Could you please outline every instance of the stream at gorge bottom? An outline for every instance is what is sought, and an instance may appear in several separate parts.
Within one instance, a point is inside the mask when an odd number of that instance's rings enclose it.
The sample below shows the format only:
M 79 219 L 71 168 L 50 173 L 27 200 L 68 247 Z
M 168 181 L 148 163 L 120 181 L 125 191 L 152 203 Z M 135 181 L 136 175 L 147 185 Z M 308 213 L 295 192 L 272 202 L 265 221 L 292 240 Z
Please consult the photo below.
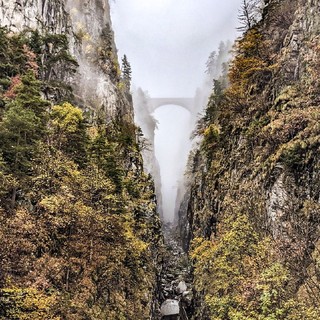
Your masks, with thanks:
M 164 225 L 163 230 L 165 242 L 165 251 L 163 255 L 161 263 L 162 267 L 159 276 L 160 291 L 158 297 L 158 303 L 160 307 L 160 314 L 157 316 L 156 320 L 189 320 L 188 316 L 192 310 L 192 289 L 191 285 L 192 281 L 191 274 L 191 269 L 187 254 L 180 245 L 177 229 L 168 223 Z

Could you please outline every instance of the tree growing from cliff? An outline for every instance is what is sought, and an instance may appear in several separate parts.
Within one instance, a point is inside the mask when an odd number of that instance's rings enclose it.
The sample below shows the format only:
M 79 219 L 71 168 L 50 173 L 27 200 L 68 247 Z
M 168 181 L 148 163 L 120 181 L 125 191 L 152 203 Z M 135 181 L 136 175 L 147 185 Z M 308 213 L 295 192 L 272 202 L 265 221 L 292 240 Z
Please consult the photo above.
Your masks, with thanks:
M 125 85 L 128 91 L 130 90 L 130 88 L 132 76 L 131 74 L 132 74 L 131 66 L 128 60 L 126 55 L 124 55 L 122 59 L 122 77 Z
M 210 54 L 206 63 L 206 73 L 211 76 L 213 72 L 213 69 L 215 65 L 216 61 L 216 51 L 212 51 Z
M 28 176 L 32 167 L 32 160 L 34 155 L 37 151 L 37 147 L 38 143 L 42 138 L 46 130 L 47 112 L 48 102 L 42 99 L 40 91 L 40 84 L 35 78 L 34 72 L 30 71 L 21 78 L 21 85 L 17 86 L 15 99 L 8 102 L 6 110 L 0 123 L 0 145 L 5 163 L 10 167 L 10 172 L 21 180 Z M 12 204 L 14 205 L 16 194 L 16 188 L 13 188 L 12 195 Z
M 12 171 L 17 174 L 22 175 L 28 171 L 29 164 L 35 140 L 37 139 L 37 128 L 39 127 L 40 123 L 39 119 L 32 111 L 24 109 L 21 105 L 12 105 L 5 114 L 2 122 L 0 131 L 1 143 L 5 160 L 9 164 Z
M 118 83 L 120 79 L 121 72 L 114 48 L 113 32 L 109 23 L 107 23 L 105 28 L 102 30 L 101 37 L 101 44 L 98 50 L 98 63 L 103 71 L 105 73 L 109 75 L 114 81 Z
M 103 29 L 101 37 L 102 37 L 104 44 L 104 48 L 107 52 L 109 56 L 110 57 L 111 57 L 113 50 L 113 38 L 112 31 L 111 27 L 109 23 L 107 23 L 105 28 Z
M 239 31 L 243 31 L 244 32 L 252 28 L 261 18 L 261 10 L 263 2 L 262 0 L 243 0 L 242 2 L 241 9 L 240 7 L 238 18 L 241 25 L 238 29 Z
M 88 143 L 88 136 L 86 132 L 86 124 L 82 112 L 79 108 L 75 107 L 69 103 L 64 103 L 62 106 L 58 105 L 53 107 L 50 114 L 51 121 L 50 124 L 52 141 L 52 145 L 56 148 L 63 151 L 80 166 L 84 167 L 87 161 L 87 156 L 86 151 Z

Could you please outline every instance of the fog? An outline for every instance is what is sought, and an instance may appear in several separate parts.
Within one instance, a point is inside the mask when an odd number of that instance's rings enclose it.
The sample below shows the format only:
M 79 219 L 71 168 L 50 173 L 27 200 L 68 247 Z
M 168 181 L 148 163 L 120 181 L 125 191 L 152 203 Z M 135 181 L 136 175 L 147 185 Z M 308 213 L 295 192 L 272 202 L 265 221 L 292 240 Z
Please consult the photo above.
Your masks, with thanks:
M 111 14 L 119 58 L 126 54 L 132 66 L 132 88 L 141 88 L 148 93 L 138 92 L 133 89 L 137 124 L 142 128 L 151 145 L 151 153 L 145 155 L 146 167 L 151 169 L 156 181 L 157 191 L 160 202 L 159 208 L 165 221 L 173 221 L 175 207 L 177 188 L 183 186 L 183 173 L 191 144 L 189 138 L 195 124 L 196 117 L 206 104 L 206 99 L 212 85 L 212 79 L 205 75 L 206 63 L 210 54 L 214 51 L 219 52 L 219 45 L 221 41 L 233 40 L 240 34 L 236 31 L 238 12 L 242 0 L 229 0 L 224 2 L 220 0 L 116 0 L 111 3 Z M 147 113 L 148 105 L 146 97 L 152 98 L 161 97 L 196 97 L 197 104 L 193 113 L 189 113 L 180 107 L 169 105 L 157 109 L 153 115 Z M 161 179 L 159 175 L 158 162 L 160 167 Z M 154 119 L 158 122 L 157 130 Z M 155 155 L 157 159 L 151 160 Z
M 156 110 L 154 116 L 158 121 L 158 125 L 155 134 L 155 155 L 160 165 L 162 202 L 163 220 L 173 222 L 175 215 L 175 206 L 178 187 L 180 186 L 186 164 L 191 143 L 188 139 L 191 133 L 190 123 L 191 119 L 190 112 L 178 106 L 172 105 L 166 105 Z M 171 116 L 168 118 L 168 113 Z
M 236 30 L 238 11 L 242 0 L 230 0 L 226 1 L 216 0 L 115 0 L 111 7 L 113 26 L 115 30 L 117 46 L 121 57 L 125 53 L 128 57 L 133 69 L 133 84 L 148 91 L 151 97 L 193 96 L 195 89 L 201 85 L 206 61 L 211 51 L 216 50 L 221 40 L 233 40 L 237 34 Z

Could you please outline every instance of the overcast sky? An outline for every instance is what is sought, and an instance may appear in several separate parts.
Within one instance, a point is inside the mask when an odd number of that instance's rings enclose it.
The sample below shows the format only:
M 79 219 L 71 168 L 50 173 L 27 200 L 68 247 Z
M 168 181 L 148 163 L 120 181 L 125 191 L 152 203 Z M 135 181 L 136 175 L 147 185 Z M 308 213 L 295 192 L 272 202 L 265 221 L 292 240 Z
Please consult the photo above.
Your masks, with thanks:
M 133 68 L 133 81 L 134 85 L 148 91 L 152 97 L 172 97 L 193 96 L 197 87 L 201 85 L 205 68 L 206 61 L 211 51 L 216 50 L 221 40 L 232 40 L 238 35 L 236 30 L 238 10 L 242 0 L 111 0 L 113 26 L 120 59 L 125 52 Z
M 206 62 L 210 53 L 218 48 L 220 41 L 233 40 L 238 35 L 236 31 L 238 11 L 242 0 L 111 0 L 113 25 L 119 58 L 126 54 L 131 64 L 133 73 L 133 85 L 147 91 L 151 97 L 194 97 L 196 89 L 203 85 Z M 190 114 L 180 107 L 169 105 L 157 109 L 154 115 L 158 123 L 158 128 L 155 132 L 155 152 L 160 166 L 163 213 L 165 221 L 172 221 L 174 217 L 174 212 L 178 182 L 182 180 L 187 157 L 190 147 L 189 137 L 192 130 Z

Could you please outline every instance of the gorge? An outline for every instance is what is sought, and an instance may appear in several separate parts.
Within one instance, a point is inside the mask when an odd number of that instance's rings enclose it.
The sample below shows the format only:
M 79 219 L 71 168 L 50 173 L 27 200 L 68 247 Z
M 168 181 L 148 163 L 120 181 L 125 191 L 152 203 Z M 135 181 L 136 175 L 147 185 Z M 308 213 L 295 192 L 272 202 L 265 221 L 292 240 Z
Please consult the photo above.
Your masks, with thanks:
M 219 1 L 170 0 L 140 1 L 74 0 L 1 0 L 0 8 L 0 320 L 144 320 L 148 319 L 239 320 L 314 320 L 320 318 L 320 108 L 320 0 L 243 0 L 230 2 L 228 9 Z M 241 32 L 233 45 L 227 39 L 234 40 L 238 14 Z

